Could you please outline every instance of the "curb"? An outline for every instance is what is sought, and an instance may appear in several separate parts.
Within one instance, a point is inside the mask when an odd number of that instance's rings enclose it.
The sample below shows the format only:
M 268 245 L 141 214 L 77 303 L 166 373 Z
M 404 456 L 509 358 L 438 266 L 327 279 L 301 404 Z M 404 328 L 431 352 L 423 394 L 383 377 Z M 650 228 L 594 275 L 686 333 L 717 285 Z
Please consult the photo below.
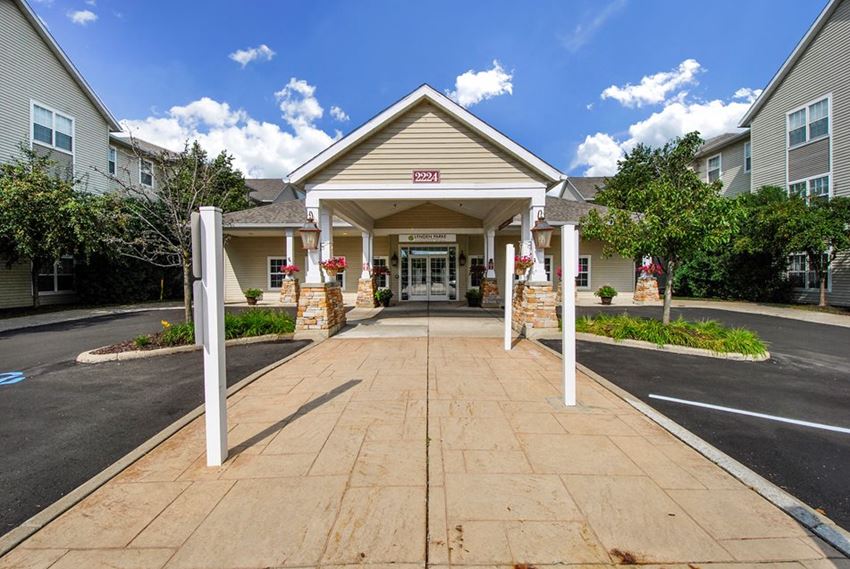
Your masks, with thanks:
M 0 558 L 43 527 L 74 506 L 173 435 L 193 421 L 204 414 L 204 403 L 186 414 L 109 466 L 64 496 L 0 538 Z M 319 345 L 322 340 L 313 342 L 291 354 L 251 374 L 226 389 L 227 397 L 231 396 L 269 372 Z
M 671 353 L 737 361 L 760 362 L 770 359 L 770 353 L 766 351 L 763 355 L 755 356 L 734 352 L 723 353 L 701 348 L 686 347 L 667 344 L 659 345 L 652 342 L 630 339 L 617 340 L 609 337 L 590 333 L 576 332 L 576 339 L 583 341 L 666 352 Z
M 631 394 L 580 363 L 576 362 L 577 369 L 627 403 L 632 407 L 731 475 L 743 484 L 756 492 L 846 556 L 850 557 L 850 532 L 842 528 L 830 519 L 728 455 L 643 402 Z M 531 341 L 561 359 L 560 353 L 538 341 Z
M 95 354 L 96 351 L 105 348 L 100 347 L 79 354 L 75 361 L 87 364 L 140 359 L 201 350 L 202 346 L 193 344 L 148 350 L 138 350 L 104 354 Z M 271 334 L 259 336 L 233 339 L 225 341 L 225 346 L 243 345 L 273 341 L 293 339 L 293 334 Z
M 58 320 L 46 322 L 39 322 L 21 323 L 17 325 L 14 322 L 10 327 L 6 328 L 2 325 L 4 320 L 11 320 L 17 318 L 30 318 L 26 316 L 14 317 L 7 319 L 0 319 L 0 333 L 9 332 L 29 328 L 59 324 L 100 317 L 153 311 L 182 310 L 183 306 L 181 301 L 181 304 L 172 306 L 160 306 L 125 308 L 116 308 L 110 309 L 105 307 L 100 309 L 94 308 L 91 310 L 95 311 L 102 310 L 99 312 L 83 315 L 71 316 Z

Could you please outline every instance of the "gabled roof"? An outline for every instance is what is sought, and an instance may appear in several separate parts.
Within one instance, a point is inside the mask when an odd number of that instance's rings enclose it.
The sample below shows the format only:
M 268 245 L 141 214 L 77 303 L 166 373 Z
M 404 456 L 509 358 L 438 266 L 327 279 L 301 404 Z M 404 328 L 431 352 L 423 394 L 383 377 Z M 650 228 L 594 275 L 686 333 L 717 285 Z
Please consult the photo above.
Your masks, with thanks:
M 123 133 L 110 133 L 109 138 L 111 143 L 115 143 L 131 150 L 135 147 L 138 151 L 155 157 L 163 153 L 176 154 L 172 151 L 165 148 L 143 140 Z
M 591 201 L 595 199 L 596 195 L 601 188 L 605 186 L 606 177 L 588 177 L 570 176 L 568 181 L 574 190 L 578 193 L 580 197 L 587 201 Z
M 55 56 L 107 121 L 112 131 L 120 131 L 121 127 L 116 119 L 97 95 L 55 40 L 40 19 L 33 11 L 25 0 L 12 0 Z
M 249 197 L 258 202 L 267 203 L 295 200 L 300 197 L 294 187 L 280 178 L 254 178 L 245 180 L 246 185 L 250 191 Z
M 372 134 L 376 132 L 394 119 L 421 102 L 427 100 L 442 109 L 534 170 L 554 183 L 566 177 L 559 170 L 544 161 L 429 85 L 424 84 L 389 107 L 291 172 L 289 178 L 290 183 L 298 184 L 308 177 L 322 168 Z
M 777 72 L 770 81 L 767 86 L 739 122 L 739 127 L 749 127 L 752 120 L 790 72 L 812 42 L 833 14 L 838 6 L 844 0 L 830 0 L 809 29 Z
M 717 151 L 727 146 L 749 138 L 750 134 L 749 130 L 745 130 L 740 132 L 734 132 L 726 133 L 707 139 L 701 147 L 700 147 L 695 155 L 698 158 Z

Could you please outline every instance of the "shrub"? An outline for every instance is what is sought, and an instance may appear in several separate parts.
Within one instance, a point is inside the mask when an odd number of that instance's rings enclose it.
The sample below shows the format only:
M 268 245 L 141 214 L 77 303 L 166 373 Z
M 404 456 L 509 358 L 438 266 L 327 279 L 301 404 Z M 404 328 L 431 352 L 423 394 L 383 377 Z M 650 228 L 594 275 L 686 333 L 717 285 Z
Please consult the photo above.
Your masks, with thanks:
M 166 346 L 186 345 L 194 343 L 194 323 L 179 323 L 177 324 L 172 324 L 163 327 L 160 338 L 160 343 Z
M 665 326 L 661 321 L 649 318 L 632 317 L 626 314 L 609 315 L 601 314 L 592 317 L 586 316 L 576 320 L 576 330 L 612 338 L 616 340 L 629 339 L 647 341 L 659 345 L 672 345 L 706 349 L 721 353 L 733 352 L 756 356 L 764 354 L 767 348 L 756 333 L 742 328 L 731 328 L 711 320 L 689 322 L 680 318 Z
M 375 299 L 380 303 L 386 306 L 388 305 L 393 296 L 392 290 L 388 288 L 379 288 L 375 293 Z
M 252 299 L 250 298 L 257 299 L 263 295 L 263 291 L 260 289 L 254 288 L 250 288 L 246 290 L 243 293 L 246 298 Z
M 149 335 L 140 335 L 134 338 L 133 342 L 136 347 L 140 349 L 144 348 L 151 344 L 152 341 Z
M 265 309 L 256 309 L 235 313 L 225 313 L 225 339 L 231 339 L 245 337 L 251 337 L 272 334 L 285 334 L 294 332 L 295 323 L 291 316 L 284 312 Z
M 610 285 L 604 285 L 595 291 L 593 295 L 604 298 L 609 297 L 607 298 L 612 298 L 618 295 L 618 293 L 614 287 Z

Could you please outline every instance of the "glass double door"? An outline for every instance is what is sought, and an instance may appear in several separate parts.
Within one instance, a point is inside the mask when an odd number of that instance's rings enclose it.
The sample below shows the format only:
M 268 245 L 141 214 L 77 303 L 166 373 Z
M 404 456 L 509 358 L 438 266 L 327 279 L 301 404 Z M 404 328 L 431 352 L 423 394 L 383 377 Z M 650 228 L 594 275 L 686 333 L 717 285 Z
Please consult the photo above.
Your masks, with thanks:
M 414 253 L 410 258 L 410 273 L 409 300 L 416 301 L 430 301 L 449 300 L 449 255 L 435 255 L 431 254 L 419 256 Z

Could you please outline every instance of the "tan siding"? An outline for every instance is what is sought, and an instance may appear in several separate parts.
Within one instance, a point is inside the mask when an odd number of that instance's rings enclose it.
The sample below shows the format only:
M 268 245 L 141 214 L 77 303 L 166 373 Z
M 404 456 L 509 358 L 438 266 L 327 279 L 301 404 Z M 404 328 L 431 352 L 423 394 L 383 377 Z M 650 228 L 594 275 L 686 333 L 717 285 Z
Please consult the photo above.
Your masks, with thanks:
M 744 147 L 747 140 L 742 140 L 725 147 L 721 148 L 695 160 L 693 166 L 695 171 L 702 180 L 707 181 L 707 163 L 708 159 L 721 154 L 721 180 L 723 184 L 721 193 L 728 198 L 751 191 L 751 173 L 744 170 Z
M 358 282 L 362 269 L 362 241 L 361 237 L 340 237 L 334 236 L 333 249 L 333 255 L 338 257 L 341 256 L 345 257 L 349 267 L 346 271 L 344 292 L 357 292 Z
M 753 188 L 759 188 L 765 185 L 785 186 L 786 180 L 786 113 L 827 94 L 832 93 L 833 182 L 836 195 L 850 195 L 850 76 L 840 63 L 850 61 L 850 1 L 844 0 L 793 68 L 753 120 L 751 127 L 753 146 Z
M 473 228 L 482 227 L 482 220 L 430 203 L 426 203 L 394 214 L 375 221 L 375 228 L 379 229 L 436 228 Z
M 0 162 L 18 154 L 19 145 L 30 141 L 30 101 L 34 100 L 73 117 L 75 121 L 75 175 L 82 178 L 87 189 L 98 192 L 106 191 L 107 183 L 104 176 L 94 172 L 94 166 L 104 171 L 107 165 L 108 139 L 108 123 L 13 3 L 9 0 L 0 0 L 0 92 Z
M 788 177 L 789 183 L 793 181 L 805 179 L 828 172 L 830 168 L 829 159 L 829 138 L 818 141 L 795 148 L 789 151 L 788 156 Z
M 268 284 L 267 257 L 272 256 L 285 256 L 285 238 L 281 233 L 281 237 L 230 237 L 225 246 L 225 302 L 232 302 L 244 301 L 243 291 L 252 288 L 258 288 L 271 295 L 277 295 L 276 291 L 269 291 Z
M 442 183 L 465 182 L 493 182 L 530 181 L 543 182 L 543 178 L 515 158 L 432 104 L 423 102 L 396 119 L 312 176 L 304 183 L 353 183 L 364 182 L 387 183 L 410 183 L 413 169 L 440 169 Z
M 32 304 L 30 273 L 30 263 L 14 263 L 11 268 L 7 268 L 5 260 L 0 260 L 0 308 L 7 308 L 27 306 Z

